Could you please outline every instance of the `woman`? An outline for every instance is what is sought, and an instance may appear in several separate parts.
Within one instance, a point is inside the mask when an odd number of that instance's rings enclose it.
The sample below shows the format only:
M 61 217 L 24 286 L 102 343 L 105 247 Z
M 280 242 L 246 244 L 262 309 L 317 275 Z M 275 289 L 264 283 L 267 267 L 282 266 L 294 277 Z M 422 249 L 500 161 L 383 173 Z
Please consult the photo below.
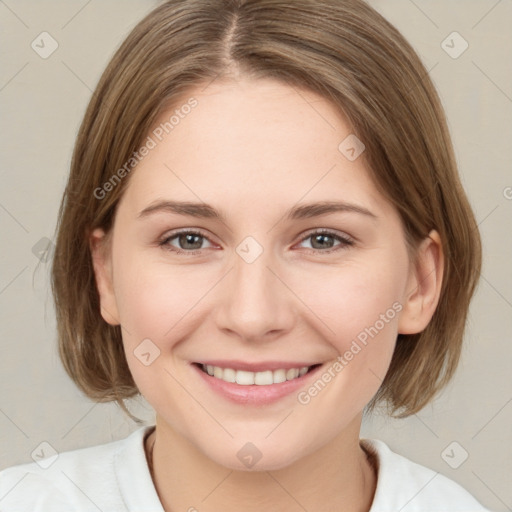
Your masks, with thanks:
M 61 210 L 52 272 L 61 357 L 68 373 L 88 396 L 99 401 L 122 401 L 140 392 L 156 411 L 156 426 L 140 428 L 124 440 L 62 454 L 50 464 L 16 466 L 0 473 L 1 510 L 78 510 L 212 511 L 247 510 L 482 511 L 487 510 L 458 484 L 391 451 L 382 441 L 359 438 L 362 415 L 382 402 L 400 418 L 418 412 L 449 380 L 457 367 L 467 312 L 481 265 L 480 241 L 474 217 L 460 183 L 445 118 L 435 89 L 416 54 L 395 28 L 362 1 L 186 0 L 163 3 L 136 26 L 108 65 L 91 100 L 78 136 Z

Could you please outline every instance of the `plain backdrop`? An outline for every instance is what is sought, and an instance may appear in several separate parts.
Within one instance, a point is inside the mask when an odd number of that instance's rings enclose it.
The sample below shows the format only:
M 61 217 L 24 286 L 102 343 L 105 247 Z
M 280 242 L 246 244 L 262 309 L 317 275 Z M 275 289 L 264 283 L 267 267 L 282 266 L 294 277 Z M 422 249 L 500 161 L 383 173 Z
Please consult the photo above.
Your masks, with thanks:
M 95 404 L 83 396 L 65 374 L 57 354 L 55 322 L 49 286 L 49 262 L 43 250 L 53 239 L 58 207 L 65 183 L 76 132 L 92 92 L 108 60 L 134 25 L 158 3 L 153 0 L 8 0 L 0 1 L 1 60 L 0 79 L 1 128 L 0 215 L 2 250 L 0 254 L 0 376 L 0 469 L 31 460 L 31 454 L 45 440 L 59 452 L 94 445 L 125 437 L 137 427 L 115 404 Z M 511 224 L 512 204 L 512 152 L 511 148 L 512 94 L 512 1 L 506 0 L 373 0 L 369 2 L 401 31 L 419 53 L 439 91 L 448 117 L 462 179 L 478 220 L 484 247 L 484 264 L 479 287 L 472 304 L 462 360 L 454 380 L 431 406 L 404 420 L 388 419 L 380 414 L 365 422 L 361 436 L 383 439 L 393 450 L 460 483 L 487 507 L 497 511 L 512 510 L 512 319 Z M 132 411 L 150 424 L 154 419 L 152 408 L 141 398 L 128 403 Z M 58 45 L 52 54 L 42 58 L 41 37 L 46 37 L 45 52 Z

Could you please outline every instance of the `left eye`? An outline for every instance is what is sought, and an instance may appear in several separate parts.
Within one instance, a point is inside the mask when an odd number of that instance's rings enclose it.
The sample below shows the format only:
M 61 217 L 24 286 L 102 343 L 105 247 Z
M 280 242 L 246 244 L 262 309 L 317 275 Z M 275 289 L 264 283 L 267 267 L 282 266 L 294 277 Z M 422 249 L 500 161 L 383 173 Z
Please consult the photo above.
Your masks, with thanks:
M 320 230 L 309 234 L 300 241 L 303 242 L 310 239 L 313 240 L 312 245 L 316 245 L 320 247 L 320 249 L 313 246 L 312 250 L 316 252 L 330 253 L 330 252 L 341 249 L 345 247 L 350 246 L 354 243 L 352 239 L 345 235 L 341 235 L 330 231 L 324 230 Z M 339 242 L 338 246 L 333 248 L 331 242 L 325 242 L 329 239 L 333 239 Z M 322 248 L 326 249 L 328 250 L 322 250 Z
M 353 240 L 346 235 L 342 235 L 326 230 L 321 230 L 310 233 L 301 239 L 300 244 L 310 239 L 312 240 L 311 249 L 313 252 L 324 253 L 329 253 L 353 245 Z M 196 251 L 201 250 L 203 241 L 206 240 L 210 243 L 208 238 L 200 232 L 196 231 L 183 231 L 165 237 L 158 245 L 165 247 L 174 252 L 181 253 L 188 253 L 192 254 Z M 339 241 L 338 246 L 333 246 L 334 242 L 330 242 L 329 240 Z M 178 242 L 178 247 L 171 242 L 175 240 Z

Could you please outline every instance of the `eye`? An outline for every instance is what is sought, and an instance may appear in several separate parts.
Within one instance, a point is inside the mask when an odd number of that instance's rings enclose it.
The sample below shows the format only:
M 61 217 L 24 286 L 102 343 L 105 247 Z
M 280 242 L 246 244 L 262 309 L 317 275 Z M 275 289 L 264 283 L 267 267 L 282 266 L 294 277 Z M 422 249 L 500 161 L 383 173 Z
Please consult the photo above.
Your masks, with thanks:
M 199 230 L 189 230 L 186 229 L 168 234 L 158 243 L 158 245 L 178 254 L 184 254 L 191 255 L 200 254 L 205 247 L 202 247 L 205 240 L 212 245 L 206 235 Z M 318 229 L 302 238 L 301 243 L 310 239 L 312 240 L 311 251 L 315 253 L 330 253 L 341 250 L 354 244 L 354 241 L 346 235 L 342 235 L 335 232 L 324 229 Z M 338 246 L 334 245 L 334 241 L 338 241 Z
M 312 246 L 311 250 L 316 253 L 331 253 L 335 251 L 341 250 L 354 244 L 354 241 L 346 235 L 342 235 L 325 229 L 321 229 L 311 232 L 301 240 L 301 243 L 311 239 L 312 241 Z M 338 246 L 334 246 L 332 240 L 339 242 Z
M 204 240 L 209 240 L 201 231 L 187 230 L 184 230 L 168 234 L 157 244 L 169 250 L 175 252 L 179 253 L 198 254 L 194 251 L 200 251 L 205 248 L 202 245 Z M 172 243 L 170 243 L 176 239 L 177 246 Z

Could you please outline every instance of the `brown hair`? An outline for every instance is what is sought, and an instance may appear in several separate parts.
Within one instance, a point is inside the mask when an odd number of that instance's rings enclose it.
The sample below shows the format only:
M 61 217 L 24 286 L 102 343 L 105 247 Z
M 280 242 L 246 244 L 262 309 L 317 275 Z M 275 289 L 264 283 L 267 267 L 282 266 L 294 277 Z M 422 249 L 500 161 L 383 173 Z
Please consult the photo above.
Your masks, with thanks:
M 399 335 L 389 370 L 369 409 L 383 401 L 401 418 L 419 411 L 450 380 L 458 364 L 469 303 L 478 279 L 481 263 L 480 239 L 475 219 L 460 182 L 443 108 L 427 71 L 410 45 L 391 24 L 362 0 L 172 0 L 157 7 L 136 26 L 116 52 L 102 76 L 88 106 L 76 140 L 69 178 L 60 209 L 52 274 L 52 282 L 57 318 L 60 356 L 69 375 L 86 395 L 97 401 L 116 401 L 131 417 L 122 400 L 138 393 L 124 354 L 120 326 L 111 326 L 102 319 L 88 239 L 91 230 L 100 226 L 109 233 L 118 203 L 129 179 L 128 175 L 99 200 L 94 192 L 111 178 L 143 143 L 159 114 L 195 87 L 215 79 L 236 77 L 238 72 L 254 78 L 270 78 L 320 94 L 340 110 L 367 148 L 363 155 L 377 185 L 400 213 L 409 244 L 414 247 L 435 228 L 441 236 L 445 264 L 440 301 L 431 321 L 423 332 L 412 335 Z

